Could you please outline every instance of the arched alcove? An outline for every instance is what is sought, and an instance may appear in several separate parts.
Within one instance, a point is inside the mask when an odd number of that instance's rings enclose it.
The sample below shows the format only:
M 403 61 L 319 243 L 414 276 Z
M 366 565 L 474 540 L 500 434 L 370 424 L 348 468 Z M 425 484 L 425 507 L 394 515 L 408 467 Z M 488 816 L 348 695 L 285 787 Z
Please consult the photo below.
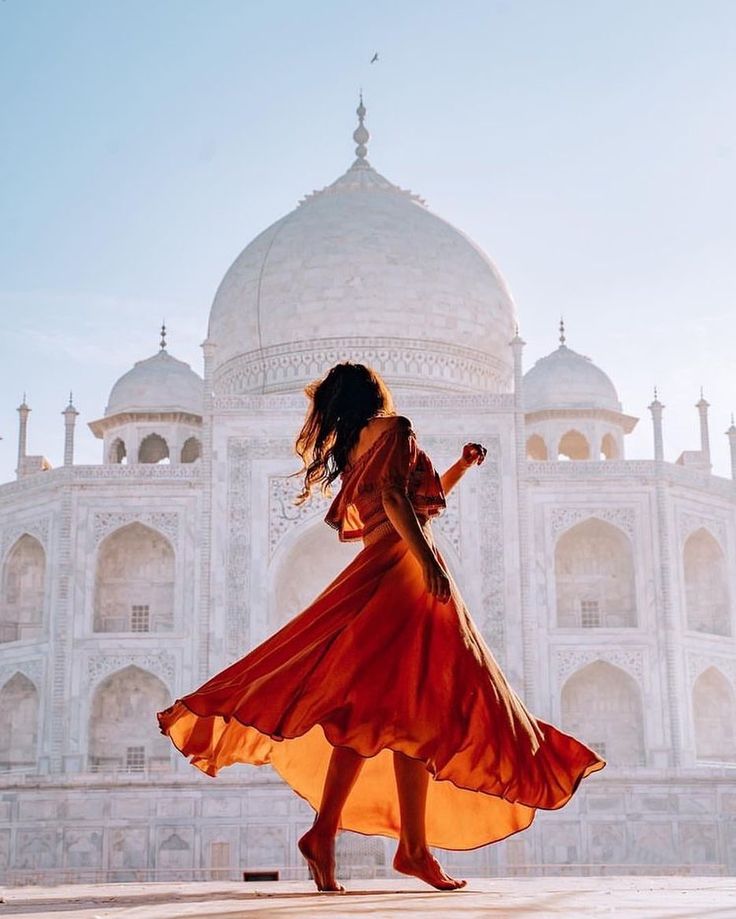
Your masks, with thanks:
M 149 632 L 172 631 L 174 622 L 174 594 L 175 562 L 174 551 L 168 540 L 157 531 L 138 522 L 134 522 L 109 534 L 100 545 L 97 557 L 94 603 L 93 630 L 97 632 Z
M 693 718 L 697 759 L 710 762 L 723 762 L 736 763 L 736 700 L 732 686 L 723 674 L 716 667 L 710 667 L 696 678 L 693 688 Z
M 306 608 L 353 558 L 362 547 L 360 542 L 342 543 L 337 539 L 334 531 L 319 518 L 315 523 L 307 526 L 278 558 L 273 568 L 270 594 L 273 598 L 271 629 L 275 630 Z
M 543 438 L 538 434 L 533 434 L 527 439 L 526 448 L 527 459 L 531 461 L 544 461 L 548 460 L 548 452 L 546 444 Z
M 201 443 L 199 439 L 193 436 L 187 439 L 182 446 L 180 459 L 181 463 L 192 463 L 199 459 L 201 455 Z
M 95 689 L 91 703 L 89 727 L 89 771 L 120 771 L 134 773 L 154 770 L 163 771 L 169 768 L 171 745 L 167 737 L 160 733 L 156 720 L 156 712 L 165 709 L 171 702 L 169 691 L 158 677 L 134 665 L 130 665 L 110 675 Z
M 588 460 L 590 457 L 590 447 L 588 441 L 582 433 L 576 430 L 570 430 L 564 434 L 560 440 L 558 447 L 558 459 L 563 460 Z
M 2 573 L 2 596 L 0 600 L 0 643 L 38 637 L 42 629 L 45 592 L 45 577 L 46 555 L 41 543 L 34 537 L 24 533 L 15 543 L 6 558 Z
M 148 435 L 141 441 L 138 456 L 138 462 L 144 464 L 157 464 L 169 462 L 169 449 L 166 440 L 159 434 L 153 433 Z
M 724 636 L 731 635 L 730 606 L 728 583 L 728 571 L 725 555 L 717 540 L 704 528 L 699 528 L 686 539 L 683 551 L 683 561 L 688 629 Z
M 563 686 L 561 696 L 562 729 L 574 735 L 598 752 L 612 765 L 645 765 L 645 756 L 642 701 L 639 687 L 632 677 L 620 668 L 597 659 L 571 675 Z
M 39 695 L 35 685 L 29 678 L 20 673 L 15 673 L 0 690 L 0 771 L 31 769 L 36 768 L 39 707 Z
M 109 463 L 114 464 L 127 464 L 127 453 L 124 441 L 118 437 L 110 445 L 108 456 Z
M 631 627 L 637 624 L 633 554 L 630 540 L 619 528 L 596 517 L 591 517 L 575 525 L 561 535 L 555 547 L 555 574 L 558 626 L 587 628 L 604 627 Z
M 608 460 L 618 459 L 618 446 L 614 437 L 611 433 L 606 433 L 601 440 L 600 454 L 603 459 Z

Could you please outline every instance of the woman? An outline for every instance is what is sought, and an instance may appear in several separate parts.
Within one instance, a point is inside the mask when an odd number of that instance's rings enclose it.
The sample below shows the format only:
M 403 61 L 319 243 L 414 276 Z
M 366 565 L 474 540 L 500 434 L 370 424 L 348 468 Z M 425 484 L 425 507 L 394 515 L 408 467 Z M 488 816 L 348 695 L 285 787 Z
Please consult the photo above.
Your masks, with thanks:
M 344 890 L 335 879 L 334 841 L 338 828 L 399 838 L 393 868 L 442 889 L 457 889 L 466 883 L 447 876 L 428 848 L 469 849 L 495 842 L 530 825 L 536 808 L 557 809 L 570 799 L 581 779 L 606 763 L 582 742 L 531 715 L 508 683 L 475 626 L 433 540 L 430 520 L 445 508 L 445 497 L 470 467 L 482 464 L 487 451 L 479 444 L 467 443 L 460 458 L 440 477 L 418 444 L 409 420 L 395 413 L 390 393 L 375 370 L 348 362 L 334 366 L 324 378 L 306 389 L 311 403 L 295 447 L 303 462 L 304 486 L 298 501 L 306 501 L 317 485 L 326 493 L 339 476 L 342 485 L 325 518 L 343 541 L 361 539 L 365 548 L 307 608 L 249 654 L 157 716 L 162 730 L 196 767 L 212 776 L 231 763 L 272 764 L 291 787 L 314 807 L 317 819 L 298 844 L 319 890 Z

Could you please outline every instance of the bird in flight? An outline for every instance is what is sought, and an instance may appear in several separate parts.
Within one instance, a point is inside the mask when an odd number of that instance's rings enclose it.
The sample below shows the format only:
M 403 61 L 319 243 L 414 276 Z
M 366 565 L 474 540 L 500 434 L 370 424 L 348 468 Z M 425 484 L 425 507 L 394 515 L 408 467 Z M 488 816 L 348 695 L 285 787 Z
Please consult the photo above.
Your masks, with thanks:
M 378 52 L 375 52 L 370 62 L 372 64 L 378 61 L 379 57 Z

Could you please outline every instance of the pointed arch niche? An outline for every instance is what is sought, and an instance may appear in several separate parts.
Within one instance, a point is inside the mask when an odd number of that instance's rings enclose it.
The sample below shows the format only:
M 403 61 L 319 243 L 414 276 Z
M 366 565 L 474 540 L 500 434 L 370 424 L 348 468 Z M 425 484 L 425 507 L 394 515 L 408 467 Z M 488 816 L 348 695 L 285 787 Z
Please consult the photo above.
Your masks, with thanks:
M 635 582 L 632 546 L 628 536 L 617 527 L 596 517 L 591 517 L 566 530 L 559 538 L 555 547 L 555 575 L 557 606 L 557 625 L 561 627 L 593 628 L 598 627 L 632 627 L 637 625 Z
M 0 688 L 0 771 L 36 769 L 37 760 L 39 701 L 38 690 L 33 682 L 23 674 L 17 672 Z
M 34 537 L 26 533 L 17 540 L 6 557 L 2 572 L 2 589 L 0 601 L 0 642 L 5 642 L 38 637 L 42 631 L 45 594 L 45 580 L 46 554 L 40 542 Z
M 588 440 L 580 431 L 574 429 L 565 433 L 560 440 L 557 451 L 559 460 L 564 460 L 580 461 L 590 459 L 590 446 Z
M 362 547 L 362 543 L 341 543 L 336 537 L 334 530 L 328 527 L 319 519 L 301 529 L 276 558 L 271 575 L 270 595 L 273 599 L 269 627 L 272 631 L 279 628 L 309 605 L 353 558 Z
M 692 630 L 718 635 L 728 636 L 732 635 L 728 581 L 728 569 L 725 555 L 719 543 L 707 529 L 701 527 L 692 533 L 685 542 L 683 550 L 683 564 L 687 618 L 687 627 Z
M 573 734 L 604 757 L 612 766 L 635 766 L 645 764 L 645 756 L 642 699 L 639 687 L 635 680 L 621 668 L 597 659 L 571 675 L 563 686 L 561 696 L 561 718 L 563 730 Z
M 93 631 L 98 632 L 133 632 L 137 633 L 171 631 L 174 625 L 175 554 L 170 542 L 159 532 L 138 522 L 133 522 L 109 534 L 100 545 L 97 556 L 94 598 Z
M 732 685 L 718 668 L 711 666 L 699 675 L 693 686 L 692 703 L 696 753 L 696 757 L 699 761 L 736 763 L 736 698 Z
M 138 462 L 142 464 L 164 464 L 170 462 L 170 456 L 168 444 L 162 436 L 156 433 L 152 433 L 144 437 L 140 444 L 138 455 Z
M 151 771 L 166 771 L 170 765 L 171 742 L 159 732 L 155 713 L 164 709 L 171 703 L 168 689 L 158 677 L 134 665 L 130 665 L 109 676 L 97 686 L 93 694 L 90 712 L 88 762 L 90 771 L 139 773 Z
M 546 444 L 542 436 L 538 434 L 533 434 L 527 439 L 526 446 L 526 452 L 528 461 L 544 461 L 548 460 L 548 452 Z

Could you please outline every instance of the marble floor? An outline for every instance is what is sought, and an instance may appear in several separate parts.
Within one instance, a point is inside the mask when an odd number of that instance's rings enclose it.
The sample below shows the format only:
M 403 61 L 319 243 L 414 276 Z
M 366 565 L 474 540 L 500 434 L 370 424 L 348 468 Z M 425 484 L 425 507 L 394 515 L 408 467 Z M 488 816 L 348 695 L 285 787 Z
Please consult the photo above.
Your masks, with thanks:
M 317 894 L 303 882 L 247 884 L 234 882 L 103 884 L 45 887 L 18 887 L 1 889 L 0 916 L 30 919 L 188 919 L 229 919 L 263 917 L 278 919 L 309 919 L 319 917 L 367 917 L 371 919 L 438 919 L 495 917 L 499 919 L 594 919 L 600 917 L 624 919 L 736 919 L 736 878 L 710 877 L 495 878 L 472 879 L 463 891 L 438 893 L 413 880 L 372 880 L 348 882 L 346 894 Z

